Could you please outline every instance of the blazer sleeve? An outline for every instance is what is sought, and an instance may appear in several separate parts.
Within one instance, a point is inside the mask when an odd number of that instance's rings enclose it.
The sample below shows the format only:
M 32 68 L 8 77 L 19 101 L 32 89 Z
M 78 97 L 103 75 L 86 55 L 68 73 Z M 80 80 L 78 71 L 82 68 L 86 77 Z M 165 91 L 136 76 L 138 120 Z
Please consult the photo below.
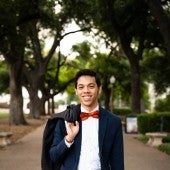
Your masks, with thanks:
M 124 148 L 123 137 L 122 126 L 121 121 L 119 118 L 118 120 L 117 124 L 118 123 L 115 135 L 115 139 L 113 144 L 110 164 L 111 166 L 111 170 L 124 170 Z
M 62 161 L 67 153 L 68 149 L 68 148 L 65 143 L 64 140 L 64 136 L 65 138 L 66 132 L 65 125 L 63 120 L 59 120 L 55 128 L 53 142 L 49 151 L 51 160 L 56 163 L 62 162 Z
M 56 118 L 52 119 L 48 119 L 48 120 L 45 127 L 43 135 L 42 144 L 41 162 L 41 169 L 43 170 L 47 170 L 51 169 L 52 170 L 54 166 L 54 165 L 50 158 L 49 151 L 50 148 L 53 140 L 53 135 L 55 127 L 59 119 L 60 118 Z

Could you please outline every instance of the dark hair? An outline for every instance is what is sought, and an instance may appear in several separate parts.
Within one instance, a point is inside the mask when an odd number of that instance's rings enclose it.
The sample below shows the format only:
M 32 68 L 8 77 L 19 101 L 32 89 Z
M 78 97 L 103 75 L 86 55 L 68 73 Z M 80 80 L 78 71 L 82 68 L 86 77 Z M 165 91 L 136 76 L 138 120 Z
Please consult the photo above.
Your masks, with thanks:
M 75 87 L 76 89 L 77 87 L 77 80 L 82 76 L 90 76 L 95 78 L 97 86 L 100 87 L 101 84 L 99 75 L 96 75 L 98 74 L 94 71 L 89 69 L 83 69 L 79 71 L 78 71 L 76 75 L 75 76 L 75 81 L 74 79 Z

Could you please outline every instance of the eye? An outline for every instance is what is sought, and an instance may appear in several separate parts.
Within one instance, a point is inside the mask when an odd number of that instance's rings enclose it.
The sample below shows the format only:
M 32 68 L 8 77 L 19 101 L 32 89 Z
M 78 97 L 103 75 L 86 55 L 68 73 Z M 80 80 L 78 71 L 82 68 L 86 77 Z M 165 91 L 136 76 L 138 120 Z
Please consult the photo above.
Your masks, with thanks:
M 88 87 L 91 89 L 95 88 L 95 85 L 94 84 L 90 84 Z
M 78 86 L 77 88 L 80 90 L 84 89 L 83 88 L 83 86 Z

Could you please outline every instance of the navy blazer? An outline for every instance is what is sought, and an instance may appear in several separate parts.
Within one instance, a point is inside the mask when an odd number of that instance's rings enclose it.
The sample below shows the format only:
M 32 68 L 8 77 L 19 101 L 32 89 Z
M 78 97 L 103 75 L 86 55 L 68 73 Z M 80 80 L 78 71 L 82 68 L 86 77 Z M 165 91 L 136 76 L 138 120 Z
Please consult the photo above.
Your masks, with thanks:
M 112 113 L 106 110 L 101 107 L 99 107 L 99 151 L 101 166 L 101 170 L 124 170 L 124 160 L 123 141 L 122 126 L 120 118 L 115 115 Z M 59 120 L 55 127 L 53 143 L 52 144 L 49 152 L 52 160 L 56 164 L 61 163 L 61 165 L 60 169 L 63 170 L 77 170 L 79 159 L 81 146 L 82 126 L 80 119 L 79 121 L 80 125 L 80 129 L 78 134 L 77 135 L 74 140 L 74 142 L 70 148 L 67 147 L 64 141 L 64 137 L 67 135 L 65 125 L 63 120 Z

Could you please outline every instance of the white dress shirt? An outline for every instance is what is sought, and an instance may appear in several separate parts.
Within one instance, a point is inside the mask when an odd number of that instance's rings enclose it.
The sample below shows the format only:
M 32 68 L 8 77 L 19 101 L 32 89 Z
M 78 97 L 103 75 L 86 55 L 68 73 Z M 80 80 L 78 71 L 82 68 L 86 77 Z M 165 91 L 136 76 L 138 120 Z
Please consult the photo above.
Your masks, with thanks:
M 98 132 L 99 128 L 99 119 L 93 118 L 94 117 L 89 117 L 89 118 L 83 121 L 82 122 L 82 139 L 81 144 L 80 157 L 78 165 L 78 170 L 101 170 L 101 166 L 100 162 L 99 151 Z M 81 107 L 81 111 L 84 112 L 88 112 L 88 111 Z M 99 110 L 99 106 L 98 106 L 92 111 Z

